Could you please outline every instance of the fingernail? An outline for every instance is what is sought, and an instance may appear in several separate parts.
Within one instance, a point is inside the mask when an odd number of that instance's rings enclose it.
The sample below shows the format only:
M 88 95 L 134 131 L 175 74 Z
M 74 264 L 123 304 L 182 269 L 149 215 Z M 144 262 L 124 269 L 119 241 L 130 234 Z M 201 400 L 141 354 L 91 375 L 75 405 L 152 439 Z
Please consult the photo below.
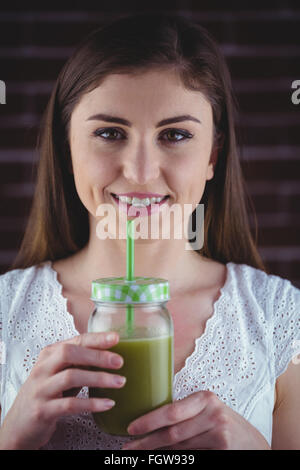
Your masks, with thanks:
M 115 384 L 120 385 L 120 386 L 125 384 L 126 380 L 126 377 L 119 376 L 115 376 L 114 378 Z
M 114 366 L 121 366 L 123 364 L 123 360 L 118 356 L 113 356 L 111 360 L 111 364 Z
M 114 333 L 108 333 L 106 337 L 106 340 L 109 342 L 111 342 L 115 340 L 116 338 L 116 334 Z
M 137 430 L 134 425 L 129 425 L 127 429 L 127 431 L 129 434 L 133 434 L 137 433 Z
M 105 399 L 103 404 L 105 409 L 107 409 L 111 408 L 115 405 L 115 401 L 109 399 Z

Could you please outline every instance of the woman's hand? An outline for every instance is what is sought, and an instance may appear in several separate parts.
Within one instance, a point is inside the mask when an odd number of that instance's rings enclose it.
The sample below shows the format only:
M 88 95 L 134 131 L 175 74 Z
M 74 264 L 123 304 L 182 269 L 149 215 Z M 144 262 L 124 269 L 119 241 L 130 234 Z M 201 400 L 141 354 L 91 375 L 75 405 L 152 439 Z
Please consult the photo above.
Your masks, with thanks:
M 38 449 L 47 443 L 55 430 L 57 419 L 62 416 L 86 412 L 102 412 L 115 405 L 108 400 L 101 398 L 94 398 L 82 399 L 71 395 L 67 391 L 85 386 L 104 388 L 121 388 L 125 382 L 118 382 L 119 376 L 108 372 L 87 370 L 90 367 L 117 369 L 121 367 L 123 363 L 122 357 L 115 353 L 105 350 L 115 345 L 119 340 L 118 333 L 86 333 L 65 341 L 58 342 L 44 348 L 41 352 L 28 378 L 22 386 L 0 429 L 0 449 Z
M 218 398 L 214 393 L 207 391 L 201 391 L 190 395 L 184 399 L 176 401 L 171 404 L 165 405 L 133 421 L 128 428 L 128 432 L 132 435 L 151 433 L 149 435 L 126 444 L 122 449 L 166 449 L 173 449 L 177 450 L 186 449 L 231 449 L 235 450 L 258 449 L 271 449 L 261 433 L 240 415 L 222 402 Z

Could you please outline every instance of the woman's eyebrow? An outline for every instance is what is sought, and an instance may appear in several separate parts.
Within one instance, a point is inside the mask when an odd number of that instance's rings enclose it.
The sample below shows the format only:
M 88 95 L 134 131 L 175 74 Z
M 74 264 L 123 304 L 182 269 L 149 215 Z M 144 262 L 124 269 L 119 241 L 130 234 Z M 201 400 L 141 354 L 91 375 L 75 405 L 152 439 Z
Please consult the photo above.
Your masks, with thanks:
M 156 126 L 156 127 L 160 127 L 168 124 L 180 122 L 189 120 L 200 123 L 201 125 L 201 121 L 198 119 L 190 115 L 181 115 L 183 116 L 178 116 L 165 119 L 159 122 Z
M 126 126 L 131 127 L 132 124 L 127 120 L 123 118 L 118 117 L 100 113 L 89 117 L 87 120 L 87 121 L 92 120 L 102 120 L 108 122 L 114 123 L 118 123 Z
M 87 121 L 92 120 L 101 120 L 112 123 L 117 123 L 130 127 L 133 125 L 129 121 L 123 118 L 106 114 L 101 113 L 88 117 Z M 165 119 L 157 123 L 156 128 L 169 124 L 174 123 L 190 120 L 191 121 L 197 122 L 201 124 L 200 120 L 190 115 L 180 115 L 182 116 L 177 116 Z

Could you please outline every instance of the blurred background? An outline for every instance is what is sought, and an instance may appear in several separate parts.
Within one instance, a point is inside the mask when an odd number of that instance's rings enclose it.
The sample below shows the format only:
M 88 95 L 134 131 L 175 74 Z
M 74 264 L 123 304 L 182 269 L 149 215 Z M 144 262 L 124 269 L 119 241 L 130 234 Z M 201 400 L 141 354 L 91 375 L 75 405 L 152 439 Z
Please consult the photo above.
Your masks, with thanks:
M 292 82 L 300 79 L 300 2 L 252 0 L 250 7 L 242 7 L 243 2 L 206 2 L 184 1 L 160 2 L 158 7 L 153 2 L 146 8 L 139 1 L 97 2 L 97 6 L 89 7 L 87 1 L 66 6 L 62 0 L 57 7 L 52 1 L 41 9 L 31 8 L 29 2 L 24 2 L 24 10 L 20 7 L 14 9 L 12 1 L 0 6 L 0 79 L 6 83 L 6 104 L 0 104 L 0 274 L 6 272 L 15 257 L 21 242 L 34 191 L 33 171 L 37 161 L 36 142 L 38 127 L 57 75 L 79 41 L 87 34 L 108 20 L 133 13 L 150 12 L 178 13 L 206 27 L 217 40 L 226 57 L 232 76 L 234 90 L 240 106 L 237 125 L 243 170 L 256 211 L 258 224 L 258 244 L 259 250 L 270 272 L 292 280 L 300 288 L 300 105 L 292 104 Z

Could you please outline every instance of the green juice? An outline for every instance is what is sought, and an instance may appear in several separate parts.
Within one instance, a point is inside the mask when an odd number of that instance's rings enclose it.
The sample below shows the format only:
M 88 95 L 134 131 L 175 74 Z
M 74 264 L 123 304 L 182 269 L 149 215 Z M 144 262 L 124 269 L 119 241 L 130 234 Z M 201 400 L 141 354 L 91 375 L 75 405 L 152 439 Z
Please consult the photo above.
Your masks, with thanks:
M 93 414 L 96 424 L 106 433 L 117 435 L 128 435 L 127 428 L 130 423 L 137 418 L 159 407 L 172 402 L 173 372 L 173 336 L 163 336 L 161 337 L 131 338 L 121 339 L 118 344 L 109 349 L 123 356 L 124 364 L 120 369 L 96 369 L 116 374 L 125 376 L 127 380 L 124 386 L 120 389 L 104 388 L 90 388 L 89 393 L 90 397 L 111 398 L 116 402 L 115 406 L 111 409 L 106 411 Z

